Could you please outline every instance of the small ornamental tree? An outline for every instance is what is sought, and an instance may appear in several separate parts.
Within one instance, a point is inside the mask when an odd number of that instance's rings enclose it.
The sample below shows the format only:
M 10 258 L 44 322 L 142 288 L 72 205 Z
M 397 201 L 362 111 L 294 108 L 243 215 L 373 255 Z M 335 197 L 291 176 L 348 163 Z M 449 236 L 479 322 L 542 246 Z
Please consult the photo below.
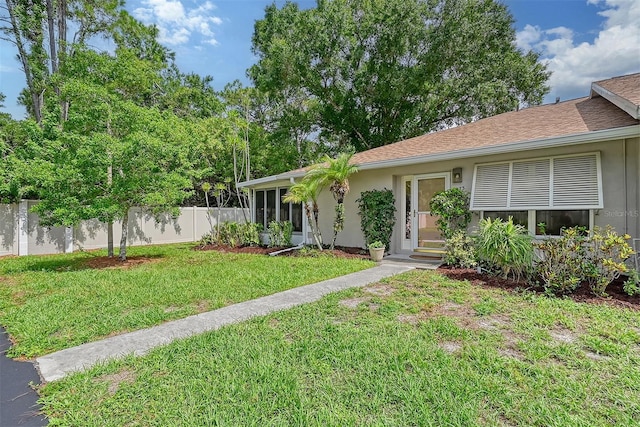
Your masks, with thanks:
M 377 241 L 383 242 L 385 246 L 388 250 L 396 219 L 395 216 L 396 209 L 394 196 L 391 190 L 385 188 L 384 190 L 377 190 L 365 191 L 361 193 L 360 197 L 357 201 L 359 205 L 359 214 L 361 218 L 361 228 L 365 238 L 365 245 L 367 246 Z
M 460 188 L 452 188 L 447 190 L 436 193 L 430 203 L 430 210 L 432 215 L 436 215 L 440 218 L 435 222 L 444 239 L 450 239 L 456 231 L 465 231 L 471 220 L 471 211 L 469 210 L 470 202 L 470 193 Z

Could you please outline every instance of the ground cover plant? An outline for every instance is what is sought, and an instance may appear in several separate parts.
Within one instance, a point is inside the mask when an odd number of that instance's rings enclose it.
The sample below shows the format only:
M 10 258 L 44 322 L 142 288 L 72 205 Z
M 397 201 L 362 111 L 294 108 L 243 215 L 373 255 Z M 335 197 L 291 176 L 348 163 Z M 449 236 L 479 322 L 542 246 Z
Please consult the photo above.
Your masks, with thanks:
M 114 263 L 105 263 L 104 252 L 78 253 L 64 255 L 5 258 L 0 260 L 0 322 L 16 342 L 8 354 L 13 357 L 33 357 L 124 332 L 139 329 L 303 285 L 361 270 L 374 264 L 362 259 L 346 259 L 325 255 L 314 257 L 270 257 L 259 255 L 192 250 L 193 244 L 171 245 L 132 247 L 130 251 L 131 259 L 120 267 L 100 268 Z
M 640 421 L 640 312 L 524 293 L 513 293 L 446 278 L 436 272 L 414 271 L 362 288 L 329 295 L 320 301 L 174 343 L 142 357 L 113 362 L 44 386 L 39 392 L 51 425 L 115 426 L 128 425 L 261 425 L 349 426 L 353 425 L 514 426 L 636 426 Z

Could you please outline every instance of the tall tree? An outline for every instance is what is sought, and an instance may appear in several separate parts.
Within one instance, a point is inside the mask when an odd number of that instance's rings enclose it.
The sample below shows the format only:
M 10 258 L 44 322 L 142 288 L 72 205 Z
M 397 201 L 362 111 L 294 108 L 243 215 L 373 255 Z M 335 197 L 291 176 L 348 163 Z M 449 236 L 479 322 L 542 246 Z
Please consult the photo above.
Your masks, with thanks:
M 548 90 L 545 84 L 549 74 L 533 52 L 522 52 L 516 47 L 512 16 L 503 4 L 492 0 L 318 0 L 315 8 L 302 10 L 294 3 L 288 2 L 280 9 L 274 4 L 266 8 L 264 19 L 256 22 L 252 47 L 259 60 L 248 72 L 257 87 L 285 106 L 284 111 L 305 111 L 288 125 L 293 129 L 319 129 L 314 135 L 322 142 L 330 141 L 343 149 L 350 147 L 360 151 L 449 126 L 456 125 L 539 102 Z M 307 99 L 304 109 L 295 108 L 299 98 L 296 93 Z
M 60 86 L 51 83 L 51 76 L 56 73 L 69 58 L 74 58 L 74 46 L 83 46 L 94 36 L 109 34 L 115 24 L 126 13 L 122 9 L 124 2 L 120 0 L 106 0 L 98 2 L 90 0 L 5 0 L 2 14 L 0 20 L 3 24 L 0 29 L 4 35 L 2 39 L 14 44 L 18 52 L 17 56 L 25 76 L 27 86 L 18 100 L 27 108 L 29 115 L 41 124 L 48 104 L 55 105 Z M 58 105 L 61 121 L 66 120 L 68 105 L 63 102 Z M 49 94 L 52 98 L 50 103 L 47 98 Z M 70 35 L 69 29 L 74 30 Z
M 315 182 L 318 188 L 322 188 L 328 185 L 331 192 L 336 202 L 333 239 L 330 247 L 333 251 L 338 233 L 342 231 L 344 227 L 345 212 L 344 205 L 344 199 L 350 190 L 349 177 L 358 171 L 357 165 L 351 164 L 352 154 L 343 153 L 334 158 L 326 157 L 325 162 L 314 167 L 305 175 L 305 179 L 311 182 Z

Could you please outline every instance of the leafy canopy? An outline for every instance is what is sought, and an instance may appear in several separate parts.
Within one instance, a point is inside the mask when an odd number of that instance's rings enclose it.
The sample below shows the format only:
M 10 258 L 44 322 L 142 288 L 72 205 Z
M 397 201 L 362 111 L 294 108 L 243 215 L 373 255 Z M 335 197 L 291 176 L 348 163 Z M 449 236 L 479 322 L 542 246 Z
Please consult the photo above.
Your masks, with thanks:
M 259 61 L 248 71 L 256 87 L 268 94 L 272 102 L 280 102 L 283 114 L 276 119 L 279 126 L 290 126 L 292 135 L 298 129 L 314 132 L 320 141 L 337 145 L 338 152 L 352 148 L 360 151 L 446 127 L 513 110 L 519 106 L 540 103 L 548 88 L 545 84 L 549 74 L 533 52 L 522 52 L 516 47 L 513 20 L 505 5 L 493 0 L 318 0 L 315 8 L 301 10 L 296 3 L 288 2 L 279 9 L 274 3 L 266 8 L 264 18 L 256 22 L 253 38 L 253 51 Z

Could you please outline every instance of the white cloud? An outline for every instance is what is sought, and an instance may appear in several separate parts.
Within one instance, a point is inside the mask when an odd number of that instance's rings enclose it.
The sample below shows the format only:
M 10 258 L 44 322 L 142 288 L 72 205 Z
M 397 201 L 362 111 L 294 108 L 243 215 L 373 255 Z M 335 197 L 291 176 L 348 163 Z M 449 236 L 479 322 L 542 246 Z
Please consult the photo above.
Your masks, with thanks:
M 553 72 L 549 82 L 552 89 L 546 101 L 550 101 L 557 96 L 567 99 L 588 95 L 591 82 L 616 76 L 640 71 L 640 2 L 631 0 L 589 0 L 589 3 L 603 6 L 604 10 L 598 13 L 605 19 L 599 32 L 591 43 L 575 43 L 573 30 L 565 27 L 543 29 L 537 26 L 526 25 L 524 29 L 517 33 L 516 43 L 523 51 L 533 50 L 541 53 L 542 60 L 548 63 L 548 69 Z
M 159 42 L 171 45 L 180 45 L 188 43 L 195 34 L 203 37 L 205 43 L 214 45 L 218 43 L 215 39 L 212 27 L 222 24 L 222 19 L 212 14 L 216 6 L 208 0 L 194 9 L 189 9 L 179 0 L 142 0 L 143 7 L 138 8 L 133 11 L 134 16 L 147 24 L 155 24 L 159 29 Z

